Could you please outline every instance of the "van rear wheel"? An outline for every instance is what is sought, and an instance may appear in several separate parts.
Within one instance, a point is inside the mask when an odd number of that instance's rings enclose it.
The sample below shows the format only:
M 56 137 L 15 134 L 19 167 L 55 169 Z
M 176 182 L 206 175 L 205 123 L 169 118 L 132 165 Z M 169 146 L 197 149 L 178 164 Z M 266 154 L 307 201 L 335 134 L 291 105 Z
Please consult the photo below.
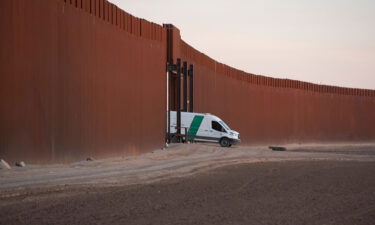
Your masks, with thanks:
M 220 142 L 221 147 L 230 147 L 231 143 L 230 145 L 230 140 L 229 139 L 224 137 L 225 138 L 220 139 L 219 144 Z

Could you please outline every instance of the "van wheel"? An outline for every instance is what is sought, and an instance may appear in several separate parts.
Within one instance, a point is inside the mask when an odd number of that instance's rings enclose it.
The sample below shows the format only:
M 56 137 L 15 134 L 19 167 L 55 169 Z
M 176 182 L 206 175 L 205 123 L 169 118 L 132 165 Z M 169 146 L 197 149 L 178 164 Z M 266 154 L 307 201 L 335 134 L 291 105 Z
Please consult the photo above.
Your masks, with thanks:
M 224 137 L 225 138 L 220 139 L 219 144 L 220 142 L 221 147 L 229 147 L 230 145 L 230 140 L 229 139 Z

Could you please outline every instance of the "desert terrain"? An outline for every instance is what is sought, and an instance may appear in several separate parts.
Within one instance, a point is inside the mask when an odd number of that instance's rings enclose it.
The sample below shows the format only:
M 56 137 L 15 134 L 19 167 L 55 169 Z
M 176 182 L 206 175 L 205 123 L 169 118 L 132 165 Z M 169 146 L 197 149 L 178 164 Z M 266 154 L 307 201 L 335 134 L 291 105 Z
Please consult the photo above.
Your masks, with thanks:
M 10 170 L 0 170 L 0 224 L 320 224 L 375 224 L 375 144 L 364 144 L 286 145 L 287 151 L 272 151 L 266 146 L 237 146 L 230 148 L 222 148 L 215 144 L 204 144 L 171 145 L 167 148 L 138 156 L 50 165 L 28 165 L 23 168 L 14 168 Z

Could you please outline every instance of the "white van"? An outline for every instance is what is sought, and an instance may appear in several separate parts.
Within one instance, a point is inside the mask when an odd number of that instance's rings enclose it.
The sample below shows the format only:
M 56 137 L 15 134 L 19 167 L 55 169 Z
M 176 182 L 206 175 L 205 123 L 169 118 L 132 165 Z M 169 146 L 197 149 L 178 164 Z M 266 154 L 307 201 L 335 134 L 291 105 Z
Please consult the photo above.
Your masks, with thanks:
M 240 143 L 240 137 L 239 133 L 235 131 L 230 129 L 228 125 L 218 117 L 211 114 L 207 114 L 186 112 L 181 112 L 181 136 L 186 137 L 190 141 L 198 141 L 217 142 L 223 147 L 229 147 L 235 144 Z M 170 122 L 171 120 L 170 132 L 172 135 L 176 133 L 177 119 L 177 115 L 176 111 L 170 111 Z M 185 135 L 185 131 L 187 131 L 187 136 Z

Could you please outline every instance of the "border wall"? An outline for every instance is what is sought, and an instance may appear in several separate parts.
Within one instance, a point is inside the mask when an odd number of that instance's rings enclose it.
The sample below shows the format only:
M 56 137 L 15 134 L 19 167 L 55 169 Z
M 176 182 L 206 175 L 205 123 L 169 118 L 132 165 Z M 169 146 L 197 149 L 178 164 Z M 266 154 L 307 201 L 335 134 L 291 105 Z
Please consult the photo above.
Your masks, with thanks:
M 25 160 L 32 162 L 65 162 L 92 157 L 108 157 L 140 154 L 164 146 L 165 137 L 167 85 L 166 72 L 167 50 L 173 53 L 173 59 L 180 58 L 194 64 L 194 107 L 196 112 L 208 112 L 219 116 L 234 129 L 240 131 L 243 144 L 269 144 L 311 142 L 366 142 L 375 141 L 375 91 L 319 85 L 285 79 L 278 79 L 246 73 L 215 61 L 187 44 L 181 39 L 177 27 L 173 39 L 173 49 L 167 49 L 166 30 L 161 26 L 130 15 L 104 0 L 2 0 L 0 5 L 0 158 L 10 161 Z
M 247 73 L 220 63 L 203 54 L 181 40 L 175 47 L 180 57 L 184 60 L 194 63 L 195 83 L 195 111 L 212 113 L 220 117 L 241 134 L 243 144 L 268 144 L 330 142 L 370 142 L 375 141 L 375 91 L 371 90 L 348 88 L 314 84 L 300 81 L 285 79 L 279 79 Z
M 0 5 L 0 138 L 0 157 L 9 160 L 26 160 L 34 162 L 64 162 L 91 157 L 105 157 L 140 154 L 163 146 L 165 134 L 166 75 L 165 71 L 166 51 L 165 30 L 160 26 L 135 17 L 119 9 L 114 5 L 102 0 L 91 1 L 47 0 L 1 0 Z

